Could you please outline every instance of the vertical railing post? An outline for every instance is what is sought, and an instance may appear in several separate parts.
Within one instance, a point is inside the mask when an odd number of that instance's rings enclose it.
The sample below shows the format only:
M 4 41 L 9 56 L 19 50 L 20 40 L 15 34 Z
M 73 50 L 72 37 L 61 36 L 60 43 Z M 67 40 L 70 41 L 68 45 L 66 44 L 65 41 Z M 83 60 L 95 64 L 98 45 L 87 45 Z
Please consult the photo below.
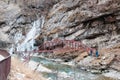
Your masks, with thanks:
M 77 51 L 77 43 L 75 41 L 75 48 Z
M 48 49 L 49 51 L 50 44 L 48 41 L 47 45 L 48 43 Z
M 46 43 L 42 43 L 44 44 L 41 44 L 41 48 L 38 50 L 44 50 L 46 46 Z

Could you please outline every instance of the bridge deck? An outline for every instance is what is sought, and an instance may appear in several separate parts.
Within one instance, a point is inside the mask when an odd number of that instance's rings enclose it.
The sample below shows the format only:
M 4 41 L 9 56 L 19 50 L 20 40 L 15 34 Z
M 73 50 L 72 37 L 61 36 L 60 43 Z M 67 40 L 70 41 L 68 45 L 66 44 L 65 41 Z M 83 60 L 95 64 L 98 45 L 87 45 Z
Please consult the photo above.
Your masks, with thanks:
M 72 40 L 67 40 L 55 39 L 51 41 L 47 41 L 42 44 L 43 45 L 38 46 L 39 48 L 39 50 L 27 51 L 19 51 L 15 52 L 19 54 L 20 55 L 21 55 L 27 59 L 30 59 L 32 55 L 34 55 L 36 53 L 65 53 L 77 51 L 84 51 L 89 52 L 90 50 L 94 50 L 94 49 L 89 47 L 85 45 L 81 42 Z

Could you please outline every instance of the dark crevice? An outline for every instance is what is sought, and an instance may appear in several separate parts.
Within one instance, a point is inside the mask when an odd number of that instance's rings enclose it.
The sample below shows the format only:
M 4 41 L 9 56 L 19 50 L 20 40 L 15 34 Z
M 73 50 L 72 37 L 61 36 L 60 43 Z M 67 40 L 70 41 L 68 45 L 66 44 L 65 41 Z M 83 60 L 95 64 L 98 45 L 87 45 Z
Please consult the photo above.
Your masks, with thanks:
M 101 33 L 97 34 L 93 34 L 89 36 L 86 36 L 85 40 L 86 39 L 94 39 L 101 36 L 105 35 L 105 33 Z
M 98 37 L 103 36 L 106 34 L 104 33 L 100 33 L 96 34 L 93 34 L 85 36 L 79 36 L 81 37 L 78 36 L 75 40 L 79 41 L 85 39 L 94 39 Z
M 76 28 L 71 28 L 73 29 L 70 33 L 69 31 L 64 33 L 61 33 L 61 36 L 66 37 L 73 34 L 78 31 L 82 29 L 84 27 L 81 23 L 81 25 L 74 27 Z
M 84 32 L 77 36 L 78 37 L 82 35 L 89 30 L 90 24 L 90 22 L 87 23 L 86 21 L 83 25 L 84 29 L 85 27 L 86 29 Z M 77 40 L 77 39 L 78 38 L 74 39 Z
M 35 40 L 34 46 L 38 46 L 43 44 L 44 40 L 43 38 L 39 40 Z
M 75 10 L 75 9 L 80 7 L 80 5 L 78 4 L 72 7 L 68 8 L 66 12 L 73 10 Z
M 82 22 L 78 21 L 74 23 L 75 24 L 68 27 L 69 28 L 73 28 L 79 26 L 81 23 Z
M 76 29 L 69 33 L 63 34 L 64 37 L 66 37 L 73 34 L 81 29 L 79 28 Z
M 102 17 L 106 17 L 118 12 L 120 12 L 119 7 L 116 11 L 106 12 L 105 14 L 97 16 L 92 18 L 87 19 L 80 21 L 83 23 L 96 20 Z
M 0 22 L 0 27 L 4 27 L 2 26 L 6 25 L 6 22 Z
M 120 29 L 117 29 L 116 33 L 117 31 L 117 34 L 120 34 Z

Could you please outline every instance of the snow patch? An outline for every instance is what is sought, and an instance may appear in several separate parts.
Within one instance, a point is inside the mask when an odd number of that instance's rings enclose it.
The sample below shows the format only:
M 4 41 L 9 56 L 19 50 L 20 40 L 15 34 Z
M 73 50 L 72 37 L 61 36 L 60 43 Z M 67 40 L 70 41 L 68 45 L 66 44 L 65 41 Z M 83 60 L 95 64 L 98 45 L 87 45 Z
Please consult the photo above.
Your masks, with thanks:
M 0 61 L 4 60 L 6 58 L 4 56 L 0 55 Z

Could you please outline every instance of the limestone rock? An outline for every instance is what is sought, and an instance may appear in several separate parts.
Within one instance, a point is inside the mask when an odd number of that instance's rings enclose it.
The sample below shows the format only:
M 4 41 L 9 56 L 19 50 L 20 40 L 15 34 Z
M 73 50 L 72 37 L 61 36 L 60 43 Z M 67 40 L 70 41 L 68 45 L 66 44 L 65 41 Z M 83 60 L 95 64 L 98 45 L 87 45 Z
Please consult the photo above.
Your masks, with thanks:
M 9 5 L 6 3 L 2 1 L 0 1 L 0 15 L 1 13 L 0 18 L 0 22 L 3 22 L 15 19 L 17 17 L 20 15 L 20 11 L 21 11 L 19 7 L 20 6 L 14 5 L 16 4 L 11 4 Z
M 88 69 L 91 69 L 100 70 L 108 68 L 108 67 L 113 61 L 115 57 L 115 55 L 114 54 L 110 54 L 108 53 L 103 55 L 98 57 L 99 58 L 89 56 L 85 58 L 84 58 L 81 60 L 80 61 L 78 64 L 80 66 L 82 66 Z
M 7 48 L 11 42 L 10 41 L 10 35 L 9 37 L 10 32 L 9 32 L 11 27 L 13 27 L 11 25 L 13 24 L 17 17 L 21 14 L 21 10 L 18 5 L 13 4 L 9 4 L 9 5 L 3 1 L 0 1 L 0 48 Z
M 115 57 L 115 55 L 113 54 L 106 54 L 102 57 L 106 57 L 103 59 L 102 60 L 101 64 L 104 65 L 108 65 L 112 62 Z
M 79 54 L 77 58 L 75 58 L 75 61 L 78 62 L 81 60 L 83 60 L 87 55 L 88 57 L 88 53 L 86 52 L 81 53 L 80 56 Z
M 83 1 L 85 0 L 61 0 L 61 1 L 55 4 L 52 9 L 51 8 L 47 16 L 46 21 L 44 25 L 43 34 L 44 35 L 48 37 L 51 36 L 49 37 L 55 38 L 54 36 L 57 34 L 56 38 L 57 37 L 61 37 L 65 39 L 72 39 L 79 40 L 85 42 L 85 44 L 90 45 L 94 44 L 96 45 L 100 45 L 101 47 L 109 45 L 114 41 L 109 41 L 113 36 L 111 35 L 115 35 L 115 36 L 119 35 L 119 30 L 120 28 L 118 22 L 119 24 L 119 19 L 120 13 L 119 9 L 120 5 L 119 6 L 120 1 L 118 0 L 95 0 L 93 1 L 89 0 Z M 120 40 L 120 38 L 117 39 Z M 117 43 L 116 41 L 115 43 Z

